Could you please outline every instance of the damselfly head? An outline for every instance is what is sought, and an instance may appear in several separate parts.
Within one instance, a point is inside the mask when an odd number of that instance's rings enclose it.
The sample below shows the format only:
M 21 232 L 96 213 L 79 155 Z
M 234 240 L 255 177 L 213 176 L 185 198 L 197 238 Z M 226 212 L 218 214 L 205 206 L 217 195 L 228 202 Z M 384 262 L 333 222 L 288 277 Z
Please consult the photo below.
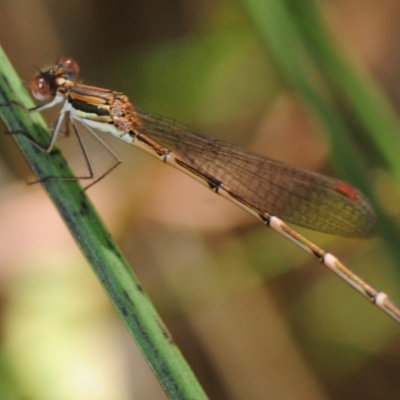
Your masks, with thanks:
M 33 78 L 30 84 L 31 93 L 37 100 L 42 101 L 49 99 L 49 97 L 55 96 L 58 90 L 62 93 L 64 93 L 77 77 L 79 70 L 79 66 L 77 62 L 71 58 L 61 58 L 56 65 L 43 71 L 40 71 L 38 75 Z

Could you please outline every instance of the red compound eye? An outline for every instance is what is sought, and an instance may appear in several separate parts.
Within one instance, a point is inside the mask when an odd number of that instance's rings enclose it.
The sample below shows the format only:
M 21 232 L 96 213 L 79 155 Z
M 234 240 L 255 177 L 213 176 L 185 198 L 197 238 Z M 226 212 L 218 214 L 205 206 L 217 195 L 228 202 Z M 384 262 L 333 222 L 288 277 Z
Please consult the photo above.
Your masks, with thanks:
M 50 86 L 49 82 L 44 78 L 41 76 L 36 76 L 31 82 L 30 87 L 32 95 L 38 100 L 41 101 L 45 100 L 49 98 L 51 93 Z
M 59 68 L 62 70 L 63 74 L 67 75 L 70 79 L 75 79 L 79 72 L 79 66 L 77 62 L 74 59 L 70 58 L 61 58 L 58 63 Z

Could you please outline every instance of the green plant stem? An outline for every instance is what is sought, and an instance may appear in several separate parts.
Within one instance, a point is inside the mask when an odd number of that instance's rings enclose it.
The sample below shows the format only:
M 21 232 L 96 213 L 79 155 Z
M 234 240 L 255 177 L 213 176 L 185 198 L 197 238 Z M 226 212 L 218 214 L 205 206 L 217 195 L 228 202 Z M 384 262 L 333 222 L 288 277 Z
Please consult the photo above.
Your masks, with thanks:
M 277 67 L 288 86 L 293 89 L 302 97 L 329 132 L 332 149 L 332 159 L 335 166 L 344 176 L 364 192 L 371 201 L 379 219 L 382 234 L 390 248 L 391 253 L 398 266 L 400 261 L 400 231 L 393 220 L 380 205 L 367 173 L 366 163 L 358 150 L 352 127 L 344 115 L 344 108 L 337 106 L 344 102 L 352 107 L 353 114 L 358 118 L 358 126 L 363 126 L 374 141 L 376 152 L 380 151 L 381 157 L 387 161 L 396 175 L 400 177 L 400 164 L 396 149 L 400 146 L 398 135 L 398 122 L 387 103 L 379 93 L 377 86 L 371 84 L 372 78 L 363 80 L 353 72 L 351 68 L 337 54 L 322 28 L 313 0 L 298 1 L 294 0 L 271 0 L 267 1 L 249 0 L 241 0 L 262 42 L 272 54 Z
M 122 254 L 99 218 L 91 203 L 77 181 L 67 181 L 45 178 L 60 176 L 73 176 L 69 170 L 67 163 L 57 148 L 47 155 L 31 142 L 34 141 L 43 145 L 49 141 L 49 133 L 43 120 L 40 115 L 30 115 L 15 103 L 29 107 L 33 104 L 26 91 L 2 49 L 0 47 L 0 114 L 10 132 L 35 173 L 55 205 L 118 312 L 168 396 L 172 399 L 203 399 L 207 398 L 196 378 L 169 334 L 157 312 Z M 27 134 L 32 140 L 28 140 Z

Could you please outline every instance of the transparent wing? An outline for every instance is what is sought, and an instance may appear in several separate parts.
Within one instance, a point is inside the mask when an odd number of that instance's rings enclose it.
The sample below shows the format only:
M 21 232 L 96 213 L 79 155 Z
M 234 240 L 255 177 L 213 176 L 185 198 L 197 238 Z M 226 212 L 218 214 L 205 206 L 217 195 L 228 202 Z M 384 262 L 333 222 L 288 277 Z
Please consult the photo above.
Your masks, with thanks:
M 377 230 L 377 220 L 371 207 L 363 195 L 354 188 L 344 182 L 270 159 L 225 142 L 208 138 L 191 130 L 187 127 L 171 120 L 150 114 L 142 110 L 136 110 L 142 122 L 138 130 L 173 152 L 193 168 L 220 181 L 242 198 L 259 210 L 275 215 L 288 222 L 319 231 L 346 236 L 364 237 L 373 235 Z

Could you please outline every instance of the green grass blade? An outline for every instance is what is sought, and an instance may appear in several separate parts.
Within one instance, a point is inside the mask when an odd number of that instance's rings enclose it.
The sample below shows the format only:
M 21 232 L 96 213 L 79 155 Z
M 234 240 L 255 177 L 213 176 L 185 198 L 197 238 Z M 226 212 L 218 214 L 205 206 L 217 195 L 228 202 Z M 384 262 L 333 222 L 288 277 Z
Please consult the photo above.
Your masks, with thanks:
M 310 53 L 324 75 L 325 81 L 329 86 L 332 93 L 338 96 L 336 103 L 339 106 L 344 103 L 346 108 L 351 108 L 351 116 L 357 118 L 356 125 L 364 128 L 362 133 L 368 134 L 381 158 L 385 161 L 394 175 L 398 183 L 400 183 L 400 159 L 397 152 L 400 147 L 400 139 L 399 135 L 400 127 L 399 121 L 392 107 L 374 80 L 366 70 L 356 71 L 342 59 L 328 37 L 322 25 L 316 6 L 313 1 L 301 2 L 301 7 L 297 1 L 287 0 L 298 25 L 301 31 Z
M 311 108 L 330 134 L 332 151 L 332 160 L 337 170 L 351 182 L 363 191 L 371 201 L 380 221 L 382 235 L 386 240 L 398 266 L 400 261 L 400 231 L 395 223 L 382 208 L 378 201 L 367 172 L 366 164 L 358 149 L 352 130 L 352 126 L 343 113 L 344 109 L 337 106 L 340 102 L 339 87 L 353 106 L 361 124 L 377 136 L 381 133 L 384 139 L 374 142 L 391 166 L 393 171 L 397 171 L 398 155 L 396 161 L 396 154 L 399 146 L 393 145 L 400 140 L 388 139 L 395 136 L 398 122 L 387 105 L 368 84 L 357 79 L 349 66 L 337 56 L 333 47 L 326 38 L 314 8 L 312 1 L 295 2 L 290 0 L 271 0 L 267 1 L 241 0 L 262 41 L 272 54 L 278 69 L 289 86 L 299 93 Z M 393 147 L 388 152 L 387 148 L 391 142 Z M 388 128 L 383 136 L 382 132 L 384 128 Z M 377 116 L 371 118 L 372 113 Z
M 112 301 L 114 305 L 170 399 L 206 399 L 206 396 L 179 350 L 173 342 L 163 323 L 125 259 L 107 231 L 78 182 L 51 179 L 43 180 L 50 176 L 72 176 L 67 163 L 57 148 L 50 154 L 43 153 L 21 133 L 28 135 L 38 143 L 45 144 L 49 139 L 49 133 L 43 120 L 40 115 L 31 115 L 11 102 L 15 102 L 30 107 L 32 103 L 26 91 L 7 58 L 0 47 L 0 114 L 10 132 L 38 178 L 56 206 L 69 229 Z

